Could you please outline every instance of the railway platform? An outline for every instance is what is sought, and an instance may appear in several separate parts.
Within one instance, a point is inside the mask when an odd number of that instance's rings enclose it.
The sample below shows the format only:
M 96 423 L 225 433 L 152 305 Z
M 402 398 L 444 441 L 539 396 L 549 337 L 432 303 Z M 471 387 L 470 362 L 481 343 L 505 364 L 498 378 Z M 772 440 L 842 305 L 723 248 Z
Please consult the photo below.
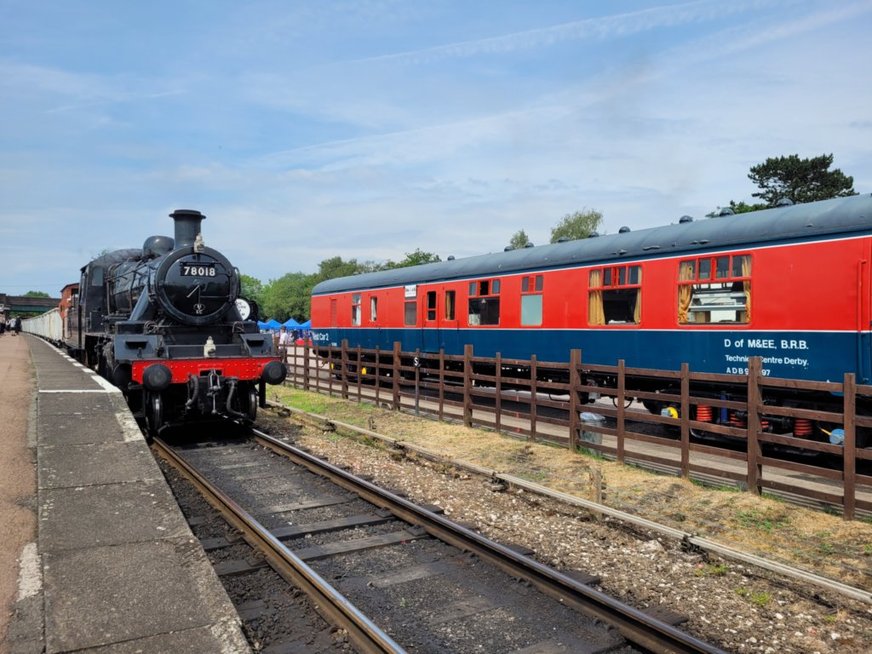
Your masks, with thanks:
M 5 379 L 0 388 L 4 411 L 0 433 L 4 448 L 17 442 L 23 444 L 35 474 L 30 497 L 13 496 L 0 479 L 3 504 L 27 505 L 36 516 L 35 529 L 24 523 L 2 549 L 18 548 L 18 583 L 9 599 L 11 619 L 0 649 L 16 654 L 35 652 L 222 652 L 249 652 L 237 613 L 191 532 L 119 391 L 39 338 L 23 335 L 0 337 L 0 369 Z M 9 552 L 4 550 L 0 565 L 10 561 Z M 0 571 L 0 577 L 10 574 L 5 565 Z

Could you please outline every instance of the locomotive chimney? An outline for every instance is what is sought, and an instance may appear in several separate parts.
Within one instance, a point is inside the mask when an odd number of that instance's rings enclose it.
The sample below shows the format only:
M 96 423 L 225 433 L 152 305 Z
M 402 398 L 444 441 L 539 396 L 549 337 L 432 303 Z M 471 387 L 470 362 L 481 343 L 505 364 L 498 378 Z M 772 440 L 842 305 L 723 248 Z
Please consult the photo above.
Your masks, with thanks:
M 207 217 L 197 210 L 177 209 L 169 216 L 175 220 L 175 248 L 190 247 L 194 245 L 196 237 L 200 232 L 201 221 Z

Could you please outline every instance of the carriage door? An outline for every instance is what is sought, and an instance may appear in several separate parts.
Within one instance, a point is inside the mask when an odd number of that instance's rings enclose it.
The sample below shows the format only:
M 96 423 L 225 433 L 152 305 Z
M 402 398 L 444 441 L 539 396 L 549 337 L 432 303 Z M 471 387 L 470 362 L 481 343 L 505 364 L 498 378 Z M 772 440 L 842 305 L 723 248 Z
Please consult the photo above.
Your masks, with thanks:
M 421 306 L 423 327 L 422 336 L 422 347 L 425 351 L 434 352 L 439 350 L 439 314 L 438 310 L 439 298 L 439 291 L 432 287 L 422 293 Z
M 423 348 L 430 352 L 438 352 L 439 348 L 444 348 L 448 351 L 453 351 L 457 337 L 456 300 L 456 291 L 442 286 L 435 288 L 430 288 L 423 294 L 422 305 L 424 330 L 423 339 Z

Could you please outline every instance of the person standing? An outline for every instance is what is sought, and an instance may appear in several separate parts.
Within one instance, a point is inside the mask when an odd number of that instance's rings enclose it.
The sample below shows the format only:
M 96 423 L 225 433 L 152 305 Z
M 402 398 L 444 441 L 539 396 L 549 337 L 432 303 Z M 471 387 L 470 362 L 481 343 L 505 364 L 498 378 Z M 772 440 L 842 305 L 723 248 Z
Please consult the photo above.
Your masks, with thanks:
M 282 362 L 282 363 L 287 364 L 288 348 L 292 342 L 291 337 L 286 326 L 281 326 L 279 337 L 279 350 Z
M 17 315 L 14 320 L 15 320 L 14 329 L 14 333 L 16 336 L 20 333 L 21 327 L 21 318 Z
M 5 312 L 1 311 L 0 312 L 0 335 L 3 335 L 6 330 L 7 324 Z

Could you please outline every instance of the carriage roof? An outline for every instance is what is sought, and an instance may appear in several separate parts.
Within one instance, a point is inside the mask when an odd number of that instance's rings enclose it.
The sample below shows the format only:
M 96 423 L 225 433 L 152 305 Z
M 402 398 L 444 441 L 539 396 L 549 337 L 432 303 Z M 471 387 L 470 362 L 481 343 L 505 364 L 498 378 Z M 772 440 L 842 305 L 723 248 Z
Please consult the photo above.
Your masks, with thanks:
M 499 275 L 583 265 L 698 253 L 787 242 L 798 242 L 820 238 L 833 238 L 872 231 L 872 195 L 865 194 L 810 203 L 786 206 L 745 214 L 738 214 L 620 233 L 415 266 L 368 273 L 327 280 L 313 287 L 313 295 Z

